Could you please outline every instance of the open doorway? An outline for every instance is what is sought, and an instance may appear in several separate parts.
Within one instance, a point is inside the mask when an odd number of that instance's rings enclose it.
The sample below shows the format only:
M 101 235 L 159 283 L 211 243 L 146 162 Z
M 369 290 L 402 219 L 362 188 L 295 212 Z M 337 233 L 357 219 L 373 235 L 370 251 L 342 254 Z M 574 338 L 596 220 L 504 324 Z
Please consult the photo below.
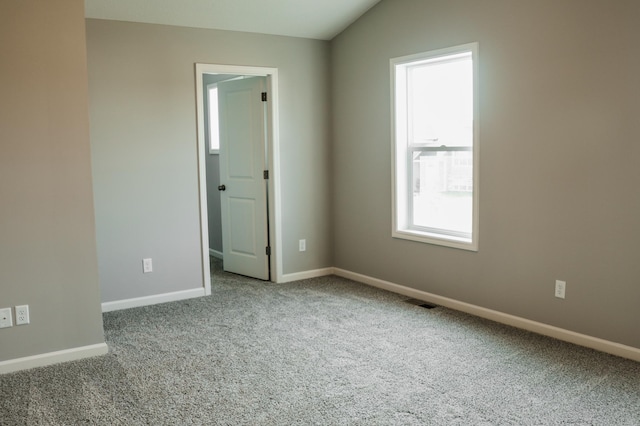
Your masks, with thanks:
M 268 201 L 268 219 L 264 225 L 269 235 L 268 244 L 260 249 L 270 253 L 268 264 L 270 272 L 269 280 L 278 282 L 281 276 L 281 247 L 279 173 L 277 86 L 277 69 L 269 68 L 219 65 L 209 64 L 196 64 L 197 119 L 198 131 L 198 150 L 200 205 L 200 217 L 202 237 L 203 270 L 206 295 L 211 293 L 211 285 L 209 271 L 209 253 L 219 256 L 225 251 L 220 245 L 220 240 L 212 241 L 209 231 L 209 216 L 219 214 L 221 222 L 225 220 L 229 221 L 229 214 L 224 220 L 221 213 L 215 211 L 209 212 L 210 208 L 208 201 L 207 192 L 217 191 L 219 186 L 223 188 L 225 184 L 211 179 L 207 180 L 207 163 L 213 164 L 221 159 L 215 147 L 209 146 L 209 133 L 213 131 L 207 126 L 209 122 L 208 117 L 207 99 L 210 88 L 218 82 L 242 78 L 249 80 L 260 80 L 264 82 L 264 90 L 267 94 L 264 100 L 264 117 L 267 130 L 264 135 L 266 142 L 263 153 L 264 165 L 268 179 L 262 181 Z M 241 202 L 230 203 L 231 217 L 236 219 L 244 214 L 243 207 L 249 205 L 244 197 Z M 231 105 L 236 105 L 234 100 L 242 98 L 244 92 L 233 92 L 241 96 L 233 95 Z M 232 225 L 226 222 L 222 227 Z M 253 77 L 263 77 L 261 80 Z

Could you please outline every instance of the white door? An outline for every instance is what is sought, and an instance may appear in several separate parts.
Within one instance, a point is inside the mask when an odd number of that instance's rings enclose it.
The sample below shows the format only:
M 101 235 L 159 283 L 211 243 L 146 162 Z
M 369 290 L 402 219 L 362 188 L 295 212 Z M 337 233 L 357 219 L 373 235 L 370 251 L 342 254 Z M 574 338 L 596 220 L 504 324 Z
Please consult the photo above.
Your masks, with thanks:
M 268 242 L 267 190 L 264 178 L 266 141 L 265 120 L 266 103 L 262 101 L 262 94 L 265 90 L 266 77 L 253 77 L 234 81 L 218 83 L 220 150 L 220 188 L 224 270 L 230 272 L 265 280 L 269 279 L 269 270 L 267 250 Z

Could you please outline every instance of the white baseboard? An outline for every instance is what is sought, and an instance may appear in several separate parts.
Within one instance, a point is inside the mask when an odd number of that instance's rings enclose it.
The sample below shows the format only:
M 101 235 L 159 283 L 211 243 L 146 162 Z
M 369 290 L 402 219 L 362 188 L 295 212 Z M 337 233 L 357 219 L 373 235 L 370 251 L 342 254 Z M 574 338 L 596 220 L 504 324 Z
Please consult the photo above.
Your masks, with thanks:
M 0 374 L 4 374 L 33 368 L 46 366 L 59 363 L 71 361 L 107 354 L 108 350 L 106 343 L 92 345 L 74 348 L 31 356 L 4 361 L 0 361 Z
M 151 305 L 170 302 L 205 296 L 205 288 L 197 288 L 195 289 L 186 290 L 175 292 L 148 296 L 123 300 L 102 303 L 102 313 L 118 310 Z
M 284 274 L 278 282 L 279 283 L 284 283 L 306 279 L 324 276 L 330 275 L 334 274 L 334 267 L 325 268 L 294 273 L 288 274 Z
M 223 259 L 223 253 L 219 251 L 213 249 L 209 249 L 209 254 L 214 257 L 219 259 Z
M 551 337 L 568 342 L 625 358 L 640 362 L 640 348 L 633 347 L 582 334 L 546 324 L 489 309 L 433 294 L 419 290 L 334 267 L 334 274 L 342 277 L 413 298 L 432 303 L 515 327 Z

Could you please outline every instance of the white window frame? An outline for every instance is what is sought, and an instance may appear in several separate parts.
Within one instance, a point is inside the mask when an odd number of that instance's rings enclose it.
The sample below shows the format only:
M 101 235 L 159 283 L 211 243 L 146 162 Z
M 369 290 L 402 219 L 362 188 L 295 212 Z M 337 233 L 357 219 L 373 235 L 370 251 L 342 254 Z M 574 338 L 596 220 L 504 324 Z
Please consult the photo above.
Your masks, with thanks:
M 478 120 L 479 116 L 478 87 L 478 42 L 390 59 L 391 90 L 392 174 L 392 193 L 393 201 L 392 214 L 393 220 L 392 237 L 478 252 L 479 196 L 479 149 Z M 444 231 L 419 229 L 420 227 L 412 225 L 412 189 L 410 181 L 412 162 L 408 156 L 414 151 L 408 146 L 407 105 L 408 90 L 406 80 L 407 69 L 416 65 L 433 61 L 464 53 L 470 53 L 472 60 L 473 86 L 473 144 L 471 148 L 473 173 L 472 212 L 472 228 L 470 237 L 452 234 Z M 439 150 L 457 150 L 455 148 Z

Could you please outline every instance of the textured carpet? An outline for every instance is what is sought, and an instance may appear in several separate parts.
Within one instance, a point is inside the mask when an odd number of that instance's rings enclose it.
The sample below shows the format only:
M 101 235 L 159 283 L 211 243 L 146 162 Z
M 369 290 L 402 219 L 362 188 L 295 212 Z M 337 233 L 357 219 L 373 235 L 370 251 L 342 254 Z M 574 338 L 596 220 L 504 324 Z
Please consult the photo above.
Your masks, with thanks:
M 406 298 L 333 276 L 285 284 L 265 283 L 225 273 L 215 264 L 211 297 L 202 298 L 104 314 L 106 340 L 111 351 L 105 356 L 0 376 L 0 425 L 74 425 L 81 424 L 124 425 L 176 425 L 193 424 L 234 425 L 640 425 L 640 364 L 477 318 L 444 308 L 427 309 L 406 302 Z

